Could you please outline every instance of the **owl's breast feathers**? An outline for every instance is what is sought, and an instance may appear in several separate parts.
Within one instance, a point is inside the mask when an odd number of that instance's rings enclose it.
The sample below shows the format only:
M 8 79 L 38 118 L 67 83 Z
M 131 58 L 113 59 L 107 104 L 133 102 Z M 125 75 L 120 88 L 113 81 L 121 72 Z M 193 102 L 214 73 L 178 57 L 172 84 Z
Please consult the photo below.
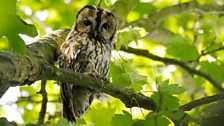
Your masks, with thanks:
M 63 61 L 63 65 L 60 65 L 64 68 L 71 69 L 76 72 L 79 72 L 91 75 L 95 75 L 98 77 L 102 77 L 102 79 L 106 79 L 105 78 L 108 74 L 109 66 L 111 51 L 113 47 L 108 43 L 105 43 L 97 41 L 93 39 L 87 38 L 89 37 L 85 34 L 81 34 L 76 32 L 77 33 L 71 33 L 68 37 L 66 41 L 61 46 L 61 50 Z
M 88 38 L 86 34 L 80 34 L 82 33 L 70 33 L 68 37 L 64 43 L 62 44 L 60 49 L 61 53 L 60 59 L 59 62 L 59 67 L 86 74 L 101 78 L 101 79 L 108 80 L 107 77 L 108 75 L 110 58 L 112 47 L 110 47 L 110 44 L 102 43 L 93 39 Z M 100 93 L 94 90 L 70 84 L 61 83 L 61 97 L 63 105 L 63 117 L 67 118 L 70 121 L 75 121 L 77 117 L 81 117 L 86 111 L 90 105 L 93 99 L 98 97 Z

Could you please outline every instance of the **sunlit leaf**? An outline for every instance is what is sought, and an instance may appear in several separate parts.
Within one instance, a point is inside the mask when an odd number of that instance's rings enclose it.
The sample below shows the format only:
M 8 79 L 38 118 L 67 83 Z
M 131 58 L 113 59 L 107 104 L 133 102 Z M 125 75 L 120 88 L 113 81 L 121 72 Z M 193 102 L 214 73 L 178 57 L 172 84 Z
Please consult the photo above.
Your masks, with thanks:
M 64 118 L 60 118 L 60 120 L 55 124 L 52 126 L 81 126 L 78 122 L 76 123 L 72 123 L 68 121 L 68 120 Z
M 139 92 L 142 88 L 143 85 L 147 83 L 147 77 L 145 76 L 140 75 L 136 69 L 133 65 L 131 60 L 120 60 L 122 61 L 112 62 L 111 61 L 110 69 L 111 67 L 110 76 L 111 78 L 112 76 L 112 82 L 116 84 L 121 84 L 121 86 L 126 87 L 130 87 L 135 89 L 135 91 Z M 120 76 L 117 76 L 118 75 Z
M 179 106 L 179 99 L 175 96 L 172 95 L 175 94 L 180 94 L 184 92 L 184 89 L 176 84 L 169 84 L 169 80 L 166 80 L 164 81 L 160 84 L 158 85 L 159 89 L 158 87 L 158 92 L 154 92 L 151 96 L 151 97 L 156 104 L 157 108 L 158 109 L 162 111 L 173 111 L 178 110 Z
M 19 33 L 28 35 L 33 37 L 37 35 L 37 33 L 36 28 L 32 25 L 26 24 L 21 18 L 16 15 L 16 0 L 11 0 L 7 1 L 1 0 L 0 3 L 0 9 L 5 11 L 0 11 L 0 28 L 1 26 L 0 33 L 0 39 L 2 36 L 6 36 L 8 39 L 10 43 L 9 45 L 13 48 L 14 51 L 18 53 L 23 54 L 25 53 L 25 44 L 24 42 L 19 35 Z
M 203 83 L 204 83 L 205 79 L 199 76 L 195 76 L 195 87 L 197 88 L 201 88 Z
M 162 102 L 165 108 L 166 107 L 169 111 L 173 111 L 178 110 L 179 106 L 179 99 L 178 98 L 171 95 L 167 95 L 169 94 L 165 95 L 162 95 Z
M 126 18 L 129 12 L 135 8 L 138 4 L 138 1 L 136 0 L 132 0 L 126 1 L 128 0 L 118 0 L 114 5 L 116 12 L 115 10 L 115 15 L 119 17 L 124 20 L 126 20 Z
M 185 116 L 187 116 L 184 114 L 187 114 L 182 111 L 168 111 L 164 113 L 166 114 L 165 115 L 171 119 L 172 120 L 180 120 Z
M 184 104 L 207 95 L 213 95 L 218 93 L 217 89 L 204 78 L 193 73 L 187 74 L 186 69 L 163 61 L 163 57 L 173 58 L 185 63 L 191 67 L 207 74 L 221 85 L 224 83 L 224 70 L 223 63 L 224 57 L 223 53 L 224 27 L 222 8 L 220 0 L 200 0 L 193 6 L 180 6 L 178 5 L 187 2 L 192 3 L 192 0 L 186 0 L 175 2 L 171 0 L 150 1 L 142 0 L 103 0 L 100 7 L 110 11 L 116 16 L 117 22 L 117 33 L 116 49 L 119 50 L 121 46 L 130 47 L 147 50 L 157 55 L 162 56 L 161 61 L 155 61 L 151 59 L 156 57 L 144 57 L 137 55 L 131 55 L 133 60 L 126 60 L 127 53 L 122 53 L 118 51 L 119 56 L 121 54 L 123 59 L 117 58 L 117 51 L 113 58 L 110 68 L 110 82 L 121 86 L 125 88 L 133 88 L 135 91 L 151 97 L 156 104 L 156 111 L 151 111 L 145 118 L 139 119 L 139 116 L 134 113 L 121 112 L 124 110 L 129 110 L 119 99 L 111 97 L 112 100 L 105 102 L 95 102 L 99 100 L 94 100 L 91 106 L 83 116 L 77 120 L 76 124 L 69 123 L 66 119 L 62 118 L 62 106 L 59 96 L 60 85 L 53 81 L 48 81 L 46 88 L 48 95 L 48 107 L 44 125 L 67 126 L 126 126 L 172 126 L 171 121 L 175 121 L 175 125 L 179 123 L 183 125 L 219 125 L 223 124 L 222 103 L 207 105 L 202 105 L 198 107 L 197 112 L 193 111 L 185 113 L 179 110 L 180 103 Z M 20 38 L 20 34 L 28 35 L 32 37 L 37 34 L 36 29 L 37 27 L 40 37 L 54 30 L 67 27 L 71 28 L 75 21 L 76 14 L 84 6 L 88 4 L 94 5 L 98 5 L 100 0 L 84 0 L 80 1 L 70 0 L 0 0 L 0 50 L 14 50 L 14 52 L 25 53 L 25 42 Z M 42 96 L 36 93 L 40 88 L 40 83 L 36 83 L 29 86 L 22 86 L 20 89 L 20 96 L 15 103 L 8 102 L 4 105 L 0 105 L 0 115 L 5 116 L 10 120 L 18 121 L 16 115 L 5 107 L 12 106 L 14 111 L 18 111 L 25 123 L 21 124 L 21 119 L 18 125 L 31 125 L 36 124 L 41 105 Z M 167 80 L 157 84 L 157 80 L 160 81 L 166 79 L 172 80 L 172 84 Z M 193 121 L 199 120 L 203 124 L 198 124 Z M 199 56 L 208 52 L 212 52 L 210 54 Z M 187 90 L 185 94 L 182 85 Z M 193 120 L 185 114 L 192 116 Z M 163 55 L 166 48 L 166 55 Z M 34 24 L 36 28 L 32 25 L 26 23 Z M 174 66 L 174 70 L 169 66 Z M 147 110 L 143 110 L 143 114 Z
M 127 112 L 123 111 L 124 114 L 116 114 L 113 118 L 111 124 L 112 122 L 112 126 L 132 126 L 133 123 L 131 115 Z
M 142 15 L 151 13 L 156 11 L 157 9 L 153 4 L 149 3 L 139 3 L 134 10 L 138 12 Z
M 115 112 L 115 108 L 107 107 L 103 106 L 100 104 L 95 104 L 95 106 L 91 107 L 93 108 L 88 109 L 88 111 L 83 118 L 86 120 L 87 125 L 91 125 L 93 124 L 97 126 L 103 125 L 106 126 L 112 126 L 110 122 L 111 122 L 113 115 L 114 117 Z
M 147 116 L 145 121 L 144 122 L 143 126 L 166 126 L 171 123 L 170 122 L 166 117 L 165 117 L 159 114 L 149 113 Z
M 171 95 L 174 94 L 180 94 L 184 92 L 184 89 L 177 84 L 169 84 L 169 80 L 167 80 L 165 81 L 159 85 L 159 91 L 162 93 Z
M 177 58 L 185 61 L 192 60 L 196 59 L 199 55 L 198 51 L 197 51 L 196 47 L 193 47 L 195 46 L 189 44 L 188 40 L 180 37 L 175 37 L 169 40 L 169 44 L 166 52 L 168 52 L 166 53 Z
M 215 62 L 210 63 L 206 61 L 204 61 L 200 63 L 201 68 L 200 68 L 202 71 L 207 73 L 217 81 L 219 82 L 223 82 L 224 80 L 224 67 L 216 64 Z
M 161 98 L 162 99 L 159 93 L 158 92 L 154 92 L 151 96 L 152 99 L 155 103 L 158 110 L 162 107 L 161 100 L 162 102 Z
M 142 37 L 140 33 L 141 29 L 131 27 L 131 26 L 128 27 L 123 29 L 119 31 L 119 36 L 118 43 L 126 47 L 127 47 L 130 42 L 133 41 L 137 44 L 138 44 L 138 39 L 140 39 Z

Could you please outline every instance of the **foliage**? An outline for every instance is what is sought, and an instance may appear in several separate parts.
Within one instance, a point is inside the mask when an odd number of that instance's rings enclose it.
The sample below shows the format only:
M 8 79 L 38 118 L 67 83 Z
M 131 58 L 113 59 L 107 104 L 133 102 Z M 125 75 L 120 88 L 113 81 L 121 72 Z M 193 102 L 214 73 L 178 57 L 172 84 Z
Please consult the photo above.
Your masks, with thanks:
M 0 9 L 5 11 L 0 11 L 0 28 L 1 26 L 0 33 L 0 38 L 2 38 L 2 36 L 6 36 L 9 41 L 9 45 L 13 48 L 14 51 L 22 54 L 25 53 L 25 44 L 23 40 L 18 34 L 20 33 L 28 35 L 33 37 L 37 35 L 37 33 L 36 29 L 33 25 L 29 25 L 23 21 L 20 17 L 16 15 L 16 0 L 5 1 L 1 0 L 0 3 Z
M 191 3 L 196 0 L 151 0 L 144 2 L 146 0 L 103 0 L 101 7 L 111 10 L 116 16 L 119 23 L 116 44 L 116 51 L 113 51 L 112 61 L 110 67 L 110 78 L 111 82 L 127 88 L 133 88 L 136 93 L 141 93 L 152 98 L 156 104 L 156 110 L 152 111 L 134 108 L 128 109 L 119 99 L 113 98 L 109 101 L 100 102 L 95 100 L 85 115 L 74 124 L 71 123 L 61 117 L 62 104 L 60 103 L 58 82 L 48 80 L 46 88 L 48 95 L 47 113 L 45 119 L 45 125 L 62 126 L 69 126 L 73 125 L 78 126 L 89 125 L 102 126 L 161 126 L 187 125 L 209 125 L 215 122 L 219 125 L 223 123 L 223 101 L 205 105 L 195 108 L 187 113 L 178 109 L 183 105 L 202 97 L 219 93 L 219 92 L 208 79 L 195 71 L 203 72 L 205 75 L 210 77 L 221 86 L 224 82 L 224 69 L 223 65 L 224 57 L 223 53 L 224 45 L 224 26 L 223 7 L 224 1 L 220 0 L 197 0 L 199 7 L 194 4 L 174 8 L 175 6 L 187 2 Z M 91 0 L 74 1 L 70 0 L 50 0 L 46 1 L 42 0 L 0 0 L 0 50 L 14 51 L 21 54 L 25 53 L 25 45 L 24 41 L 28 43 L 31 39 L 27 36 L 35 37 L 37 33 L 41 36 L 54 30 L 66 27 L 71 28 L 75 19 L 75 15 L 81 7 L 87 4 L 97 5 L 99 1 Z M 31 86 L 20 87 L 20 95 L 16 100 L 9 104 L 5 104 L 0 107 L 0 116 L 5 116 L 7 112 L 6 106 L 16 106 L 16 109 L 22 118 L 22 121 L 12 120 L 22 125 L 36 124 L 41 106 L 42 96 L 36 93 L 40 88 L 40 82 L 36 82 Z M 141 50 L 146 50 L 156 56 L 147 55 L 147 56 L 119 51 L 122 47 L 126 48 L 131 47 Z M 5 122 L 4 118 L 0 120 Z

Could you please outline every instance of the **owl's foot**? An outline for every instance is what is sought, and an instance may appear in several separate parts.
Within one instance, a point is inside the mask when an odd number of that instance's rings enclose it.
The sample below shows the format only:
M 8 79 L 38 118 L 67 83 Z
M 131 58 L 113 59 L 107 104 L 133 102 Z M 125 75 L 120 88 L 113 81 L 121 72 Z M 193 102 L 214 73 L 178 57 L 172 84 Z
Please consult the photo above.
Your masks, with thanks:
M 99 74 L 95 73 L 90 73 L 90 76 L 94 77 L 96 79 L 101 79 L 102 78 Z
M 102 79 L 108 83 L 110 82 L 109 78 L 107 77 L 103 77 Z

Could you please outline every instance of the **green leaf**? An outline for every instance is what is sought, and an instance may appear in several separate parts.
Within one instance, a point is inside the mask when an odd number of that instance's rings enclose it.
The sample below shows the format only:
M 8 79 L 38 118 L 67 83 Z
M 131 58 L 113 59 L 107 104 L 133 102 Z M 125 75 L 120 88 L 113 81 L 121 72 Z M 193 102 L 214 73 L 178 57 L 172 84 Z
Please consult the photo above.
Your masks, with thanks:
M 123 73 L 121 74 L 117 77 L 115 78 L 117 79 L 113 79 L 113 83 L 117 84 L 121 84 L 121 86 L 126 87 L 132 86 L 131 85 L 132 82 L 130 77 L 128 73 Z
M 135 9 L 133 10 L 139 12 L 141 15 L 148 14 L 156 11 L 157 9 L 153 4 L 149 3 L 139 3 Z
M 142 88 L 143 85 L 147 83 L 147 76 L 140 75 L 137 73 L 133 73 L 129 74 L 129 76 L 132 84 L 131 87 L 135 89 L 136 92 L 139 92 Z
M 86 121 L 87 125 L 91 125 L 89 124 L 93 125 L 93 124 L 97 126 L 111 126 L 111 123 L 110 123 L 115 113 L 115 108 L 105 107 L 100 104 L 96 104 L 93 109 L 93 107 L 92 107 L 89 109 L 88 110 L 86 114 L 85 114 L 83 118 L 89 121 Z
M 128 73 L 127 75 L 121 64 L 117 62 L 111 62 L 110 65 L 110 72 L 109 74 L 111 78 L 112 76 L 112 82 L 116 84 L 123 84 L 120 86 L 128 87 L 126 86 L 130 86 L 131 82 L 129 78 Z M 120 76 L 117 76 L 118 75 Z
M 161 107 L 161 98 L 159 93 L 157 92 L 153 92 L 153 94 L 151 96 L 152 99 L 155 103 L 158 111 Z
M 143 123 L 144 125 L 144 120 L 135 120 L 135 121 L 132 126 L 144 126 Z
M 0 120 L 0 125 L 3 126 L 16 126 L 16 123 L 15 122 L 11 122 L 7 121 L 8 120 L 4 117 L 1 117 Z
M 116 114 L 112 119 L 112 123 L 111 121 L 112 125 L 113 126 L 132 126 L 133 123 L 131 115 L 127 112 L 125 111 L 122 112 L 125 114 Z
M 126 18 L 128 13 L 128 9 L 127 9 L 125 1 L 118 1 L 114 4 L 116 5 L 114 6 L 116 11 L 115 15 L 123 19 L 124 21 Z
M 130 73 L 136 73 L 137 71 L 135 67 L 132 63 L 134 61 L 130 60 L 123 60 L 122 66 L 123 66 L 125 72 Z
M 157 116 L 156 122 L 157 120 L 157 126 L 167 126 L 171 123 L 170 122 L 167 118 L 162 115 L 158 115 L 160 116 Z
M 114 62 L 111 62 L 110 67 L 110 77 L 112 77 L 112 82 L 116 84 L 120 84 L 121 86 L 126 87 L 134 88 L 137 92 L 141 90 L 143 85 L 147 83 L 147 77 L 139 74 L 137 70 L 132 63 L 132 60 L 127 60 L 121 59 L 123 60 L 118 60 Z
M 181 120 L 185 117 L 183 116 L 187 116 L 185 115 L 187 114 L 182 111 L 174 111 L 176 112 L 171 111 L 167 111 L 164 115 L 165 115 L 171 119 L 172 120 Z
M 26 91 L 26 92 L 30 94 L 28 95 L 33 95 L 33 96 L 37 94 L 35 93 L 39 90 L 37 88 L 41 86 L 37 85 L 39 86 L 36 88 L 32 87 L 34 86 L 29 86 L 25 85 L 27 86 L 22 86 L 20 87 L 20 91 Z
M 7 38 L 6 37 L 2 37 L 2 39 L 0 36 L 1 40 L 0 38 L 0 50 L 9 50 L 9 42 Z
M 160 114 L 153 113 L 149 113 L 147 116 L 145 121 L 144 122 L 143 126 L 168 126 L 170 123 L 170 121 L 164 116 Z
M 23 54 L 26 52 L 26 48 L 25 43 L 21 38 L 19 35 L 15 34 L 13 35 L 9 35 L 7 36 L 10 42 L 11 46 L 16 53 Z
M 195 76 L 194 78 L 195 82 L 195 84 L 194 84 L 196 89 L 197 89 L 201 88 L 205 81 L 205 79 L 199 76 Z
M 64 118 L 60 118 L 60 120 L 55 124 L 52 126 L 82 126 L 80 125 L 79 125 L 78 121 L 77 123 L 72 123 L 68 121 L 68 120 Z M 78 120 L 79 120 L 79 119 L 78 118 Z
M 162 97 L 162 101 L 164 108 L 167 108 L 169 112 L 170 111 L 173 111 L 178 110 L 179 106 L 179 99 L 178 98 L 171 95 L 163 95 Z
M 168 55 L 170 55 L 185 61 L 193 60 L 197 58 L 199 55 L 199 54 L 196 47 L 192 45 L 189 44 L 189 40 L 178 36 L 171 38 L 168 42 L 168 47 L 166 51 Z
M 22 115 L 22 119 L 23 118 L 25 122 L 35 122 L 33 121 L 38 119 L 38 114 L 33 114 L 35 113 L 39 113 L 39 107 L 41 106 L 37 106 L 37 104 L 32 103 L 28 103 L 28 101 L 26 106 L 24 106 L 24 110 L 25 109 Z M 27 109 L 28 105 L 32 105 L 34 107 L 30 110 Z
M 159 85 L 159 91 L 164 94 L 170 94 L 171 95 L 176 94 L 180 94 L 184 92 L 185 90 L 177 84 L 168 84 L 169 82 L 169 80 L 167 80 L 165 81 Z
M 179 99 L 176 97 L 172 95 L 177 94 L 179 94 L 184 92 L 184 89 L 176 84 L 170 84 L 169 86 L 169 80 L 166 80 L 164 81 L 160 84 L 159 85 L 158 92 L 154 92 L 151 97 L 156 104 L 158 110 L 163 111 L 173 111 L 178 110 L 179 106 Z
M 163 93 L 170 94 L 170 95 L 175 94 L 180 94 L 184 92 L 185 90 L 177 84 L 172 84 L 168 85 L 163 85 L 163 87 L 159 90 Z
M 210 63 L 208 61 L 204 61 L 200 63 L 200 70 L 207 73 L 213 78 L 217 81 L 220 82 L 224 82 L 224 67 L 219 65 L 214 62 Z
M 68 126 L 69 123 L 67 119 L 63 118 L 59 118 L 61 119 L 53 126 Z
M 14 51 L 20 54 L 24 54 L 25 52 L 25 44 L 24 42 L 19 35 L 19 33 L 27 35 L 33 37 L 37 35 L 37 31 L 36 28 L 32 25 L 26 24 L 21 18 L 16 15 L 16 0 L 11 0 L 7 1 L 1 0 L 0 2 L 0 6 L 1 10 L 5 10 L 0 12 L 0 39 L 2 36 L 6 36 L 8 39 L 10 43 L 9 45 L 13 48 Z
M 119 31 L 118 30 L 119 35 L 119 39 L 118 39 L 120 44 L 125 46 L 127 49 L 129 42 L 134 41 L 137 45 L 138 43 L 138 39 L 140 39 L 142 37 L 140 33 L 141 30 L 136 28 L 134 28 L 131 26 L 128 27 L 123 29 Z
M 143 124 L 143 126 L 156 126 L 156 117 L 155 113 L 149 113 L 146 118 Z
M 114 5 L 116 12 L 115 10 L 115 14 L 118 18 L 119 17 L 124 20 L 126 20 L 126 18 L 129 12 L 135 8 L 138 4 L 139 2 L 136 0 L 127 0 L 129 1 L 125 0 L 118 0 Z

